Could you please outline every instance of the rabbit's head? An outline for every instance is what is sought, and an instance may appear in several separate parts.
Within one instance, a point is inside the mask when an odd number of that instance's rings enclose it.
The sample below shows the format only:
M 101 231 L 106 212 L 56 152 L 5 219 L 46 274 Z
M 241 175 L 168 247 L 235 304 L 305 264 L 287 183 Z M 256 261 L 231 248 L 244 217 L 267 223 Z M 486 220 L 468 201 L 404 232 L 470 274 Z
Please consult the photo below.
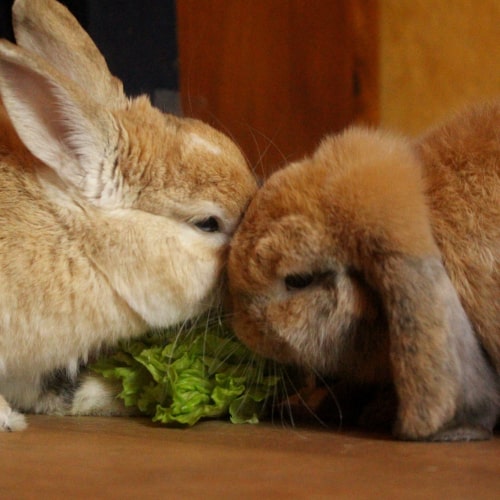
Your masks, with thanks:
M 230 286 L 235 308 L 234 323 L 237 332 L 249 345 L 263 354 L 285 361 L 308 365 L 324 372 L 337 372 L 353 368 L 361 377 L 388 377 L 388 370 L 386 325 L 380 293 L 370 276 L 371 261 L 379 254 L 394 251 L 389 247 L 405 239 L 411 240 L 411 230 L 425 228 L 425 241 L 419 239 L 415 246 L 421 247 L 427 244 L 430 252 L 436 254 L 427 223 L 418 165 L 404 141 L 361 129 L 353 129 L 340 136 L 326 139 L 313 156 L 288 166 L 271 177 L 253 199 L 232 243 L 229 264 Z M 407 242 L 406 252 L 419 251 Z M 380 366 L 374 372 L 374 363 Z M 403 164 L 403 169 L 393 167 Z
M 20 139 L 28 151 L 20 150 L 15 153 L 17 161 L 24 166 L 18 172 L 32 170 L 42 188 L 43 195 L 54 207 L 70 238 L 80 238 L 86 254 L 99 272 L 103 273 L 116 292 L 148 325 L 161 326 L 185 319 L 209 306 L 219 284 L 229 239 L 256 187 L 255 180 L 238 148 L 225 135 L 194 119 L 180 118 L 162 113 L 151 105 L 147 96 L 129 99 L 124 95 L 122 85 L 109 71 L 102 55 L 65 7 L 52 0 L 17 0 L 13 9 L 14 28 L 18 46 L 3 40 L 0 44 L 0 91 L 4 107 Z

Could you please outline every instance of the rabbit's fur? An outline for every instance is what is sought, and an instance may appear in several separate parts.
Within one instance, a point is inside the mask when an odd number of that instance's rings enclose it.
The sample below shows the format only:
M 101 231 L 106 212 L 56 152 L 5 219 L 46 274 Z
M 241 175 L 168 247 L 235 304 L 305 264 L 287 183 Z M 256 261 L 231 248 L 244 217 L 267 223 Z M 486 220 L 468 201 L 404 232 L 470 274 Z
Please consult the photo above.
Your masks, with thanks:
M 234 313 L 233 325 L 238 336 L 258 353 L 359 383 L 374 384 L 393 383 L 399 401 L 394 433 L 404 440 L 464 440 L 489 438 L 499 413 L 500 328 L 500 101 L 471 107 L 413 142 L 386 132 L 355 127 L 325 139 L 314 154 L 273 174 L 255 196 L 231 243 L 228 274 Z
M 125 98 L 121 82 L 111 75 L 101 54 L 67 9 L 53 0 L 17 0 L 12 10 L 17 45 L 0 41 L 0 188 L 0 395 L 0 430 L 23 428 L 24 420 L 18 411 L 72 414 L 106 414 L 123 412 L 104 383 L 96 379 L 81 380 L 78 376 L 80 366 L 101 349 L 122 339 L 140 335 L 152 327 L 165 327 L 197 315 L 218 300 L 228 241 L 257 185 L 239 150 L 227 137 L 199 121 L 166 115 L 152 107 L 147 97 Z

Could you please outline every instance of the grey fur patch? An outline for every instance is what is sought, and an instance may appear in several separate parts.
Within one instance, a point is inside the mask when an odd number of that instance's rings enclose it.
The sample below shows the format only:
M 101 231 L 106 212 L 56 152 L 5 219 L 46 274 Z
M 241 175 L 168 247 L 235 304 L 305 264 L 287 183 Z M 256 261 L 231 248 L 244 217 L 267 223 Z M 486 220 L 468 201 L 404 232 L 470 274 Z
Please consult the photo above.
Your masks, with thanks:
M 41 394 L 45 396 L 50 394 L 59 397 L 64 404 L 71 405 L 75 394 L 81 385 L 81 381 L 79 375 L 79 369 L 77 373 L 71 373 L 65 368 L 61 368 L 53 371 L 44 376 L 41 381 Z

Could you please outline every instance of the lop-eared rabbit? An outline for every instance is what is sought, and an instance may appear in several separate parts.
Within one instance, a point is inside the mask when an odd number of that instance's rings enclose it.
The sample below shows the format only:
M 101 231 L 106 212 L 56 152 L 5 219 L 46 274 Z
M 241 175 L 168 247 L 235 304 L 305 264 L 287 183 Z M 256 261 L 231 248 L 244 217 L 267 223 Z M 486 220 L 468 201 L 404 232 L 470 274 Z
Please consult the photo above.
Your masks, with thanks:
M 413 440 L 468 440 L 489 438 L 499 413 L 500 335 L 500 101 L 469 108 L 414 142 L 387 132 L 356 127 L 325 139 L 314 154 L 273 174 L 253 199 L 231 243 L 228 274 L 234 313 L 233 325 L 238 336 L 253 349 L 266 356 L 331 375 L 354 385 L 393 385 L 398 400 L 393 432 L 399 438 Z

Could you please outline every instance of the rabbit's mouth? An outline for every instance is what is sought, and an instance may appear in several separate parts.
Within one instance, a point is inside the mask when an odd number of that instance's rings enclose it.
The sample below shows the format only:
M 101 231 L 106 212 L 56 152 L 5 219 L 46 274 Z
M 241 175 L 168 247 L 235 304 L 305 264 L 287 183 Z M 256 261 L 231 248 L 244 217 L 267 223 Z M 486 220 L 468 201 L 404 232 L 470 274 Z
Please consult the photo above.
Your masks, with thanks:
M 265 319 L 260 318 L 261 315 L 252 313 L 253 307 L 243 308 L 234 311 L 231 318 L 231 326 L 239 340 L 255 353 L 265 358 L 272 359 L 280 363 L 287 364 L 294 364 L 297 359 L 297 353 L 290 346 L 287 341 L 280 336 L 270 325 Z

